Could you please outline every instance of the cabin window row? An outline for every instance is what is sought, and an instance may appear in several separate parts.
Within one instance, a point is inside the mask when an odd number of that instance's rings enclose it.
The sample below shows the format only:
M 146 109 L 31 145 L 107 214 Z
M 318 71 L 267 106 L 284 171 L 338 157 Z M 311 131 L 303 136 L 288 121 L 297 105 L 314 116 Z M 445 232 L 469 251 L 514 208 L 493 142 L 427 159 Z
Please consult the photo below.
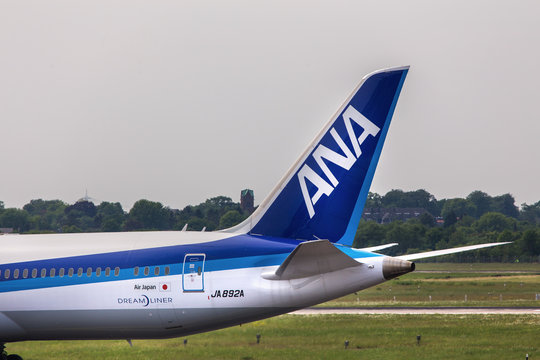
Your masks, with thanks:
M 20 278 L 25 279 L 30 277 L 33 278 L 38 278 L 38 269 L 35 268 L 30 271 L 29 269 L 23 269 L 21 272 L 20 269 L 14 269 L 12 274 L 10 269 L 5 269 L 3 274 L 5 279 L 18 279 Z M 113 271 L 110 267 L 106 267 L 103 272 L 101 267 L 95 268 L 95 274 L 98 278 L 104 273 L 105 278 L 113 275 L 116 277 L 120 275 L 120 267 L 115 267 Z M 73 277 L 76 269 L 72 268 L 64 269 L 66 268 L 59 268 L 58 272 L 58 276 L 63 277 L 67 274 L 68 277 Z M 57 276 L 56 272 L 56 268 L 51 268 L 49 272 L 43 267 L 39 273 L 39 277 L 43 278 L 49 275 L 49 277 L 53 277 Z M 134 276 L 139 276 L 140 272 L 145 276 L 150 276 L 150 267 L 146 266 L 140 271 L 139 267 L 133 268 Z M 82 267 L 77 269 L 76 275 L 81 278 L 85 272 L 86 277 L 91 277 L 93 272 L 92 267 L 87 267 L 86 273 Z M 161 271 L 160 267 L 156 266 L 153 270 L 154 276 L 159 276 Z M 170 275 L 170 270 L 169 266 L 164 266 L 164 275 Z M 0 278 L 3 272 L 0 269 Z

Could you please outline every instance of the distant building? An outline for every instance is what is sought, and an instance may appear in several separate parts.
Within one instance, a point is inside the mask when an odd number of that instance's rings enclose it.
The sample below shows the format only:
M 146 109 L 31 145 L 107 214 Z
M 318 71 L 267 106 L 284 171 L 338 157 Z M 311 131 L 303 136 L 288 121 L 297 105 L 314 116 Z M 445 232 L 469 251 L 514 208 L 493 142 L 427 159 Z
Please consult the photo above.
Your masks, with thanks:
M 241 208 L 244 212 L 251 213 L 254 211 L 254 194 L 253 190 L 249 189 L 245 189 L 241 191 L 241 193 L 240 204 Z
M 85 196 L 77 200 L 76 202 L 89 202 L 93 203 L 94 201 L 94 199 L 88 196 L 88 192 L 86 189 L 85 194 Z
M 405 221 L 413 218 L 417 218 L 426 213 L 431 216 L 432 216 L 428 211 L 422 208 L 365 208 L 361 219 L 374 221 L 380 224 L 385 224 L 394 221 L 398 220 Z

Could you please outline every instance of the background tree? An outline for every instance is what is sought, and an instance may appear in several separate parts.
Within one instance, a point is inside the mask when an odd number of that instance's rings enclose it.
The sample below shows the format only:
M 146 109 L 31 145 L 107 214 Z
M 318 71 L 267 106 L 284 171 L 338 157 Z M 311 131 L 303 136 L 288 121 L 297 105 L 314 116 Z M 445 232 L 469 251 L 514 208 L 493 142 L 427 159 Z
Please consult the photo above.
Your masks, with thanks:
M 480 218 L 484 214 L 490 211 L 492 203 L 492 199 L 487 193 L 480 191 L 473 191 L 468 195 L 466 199 L 470 202 L 475 205 L 476 209 L 475 214 L 470 214 L 477 218 Z
M 439 228 L 431 228 L 427 230 L 425 234 L 426 240 L 426 245 L 428 250 L 433 250 L 445 248 L 447 247 L 447 236 L 442 228 L 438 227 Z
M 76 203 L 65 208 L 64 212 L 66 216 L 65 215 L 64 221 L 64 225 L 67 229 L 71 227 L 75 228 L 81 231 L 95 231 L 96 229 L 94 218 L 97 212 L 96 206 L 92 202 L 83 200 L 84 201 L 77 201 Z M 76 231 L 69 231 L 72 232 L 78 232 Z
M 424 213 L 420 215 L 421 216 L 417 219 L 421 222 L 420 223 L 424 225 L 424 226 L 431 227 L 435 226 L 435 218 L 431 215 L 428 213 Z
M 506 194 L 494 197 L 492 203 L 491 211 L 495 212 L 499 212 L 509 217 L 518 218 L 519 214 L 519 210 L 515 205 L 515 200 L 513 196 L 509 194 Z
M 72 212 L 76 211 L 84 215 L 84 216 L 93 217 L 96 215 L 97 211 L 96 207 L 93 203 L 93 202 L 88 201 L 84 200 L 82 201 L 78 201 L 74 204 L 69 206 L 65 209 L 65 213 L 68 214 Z
M 399 189 L 395 189 L 388 191 L 381 199 L 381 203 L 383 207 L 408 207 L 407 205 L 407 201 L 406 196 L 404 191 Z
M 208 199 L 204 202 L 194 206 L 188 206 L 174 214 L 174 219 L 173 221 L 175 229 L 182 229 L 187 222 L 189 229 L 201 230 L 205 226 L 207 230 L 212 231 L 221 228 L 220 221 L 224 214 L 230 211 L 235 211 L 241 214 L 244 219 L 249 214 L 243 214 L 239 203 L 233 202 L 231 198 L 223 196 L 220 196 Z
M 29 229 L 29 216 L 26 211 L 14 208 L 9 208 L 3 210 L 0 216 L 0 227 L 9 228 L 13 228 L 17 232 L 23 232 Z
M 415 250 L 425 248 L 425 234 L 426 228 L 417 222 L 409 222 L 395 221 L 387 225 L 387 229 L 385 239 L 385 243 L 398 243 L 399 245 L 390 249 L 388 254 L 405 253 L 411 250 Z
M 406 192 L 398 189 L 395 189 L 388 192 L 383 196 L 381 198 L 381 203 L 382 207 L 415 208 L 421 208 L 425 209 L 433 215 L 437 217 L 440 213 L 439 205 L 433 195 L 423 189 L 418 189 L 420 190 Z M 374 193 L 373 197 L 376 197 Z
M 382 198 L 379 194 L 371 192 L 369 192 L 366 200 L 365 207 L 366 208 L 378 208 L 382 206 Z
M 361 221 L 358 228 L 356 233 L 354 242 L 352 247 L 359 248 L 380 245 L 385 243 L 386 239 L 386 227 L 377 223 L 373 221 Z
M 135 203 L 129 213 L 125 226 L 127 230 L 165 230 L 170 229 L 170 221 L 172 217 L 170 209 L 165 207 L 159 202 L 154 202 L 143 199 Z
M 518 244 L 524 253 L 531 256 L 536 257 L 540 254 L 540 233 L 535 229 L 529 229 L 523 233 L 523 236 L 519 239 Z M 536 260 L 540 262 L 540 259 Z
M 476 214 L 476 206 L 471 202 L 465 199 L 460 198 L 448 199 L 445 203 L 440 214 L 445 218 L 445 222 L 447 217 L 455 215 L 456 219 L 459 219 L 466 215 L 473 216 Z
M 488 212 L 481 216 L 473 225 L 476 231 L 481 232 L 502 232 L 506 230 L 512 230 L 516 223 L 515 219 L 506 216 L 500 213 L 492 212 Z
M 451 209 L 444 212 L 443 221 L 444 219 L 444 227 L 446 228 L 450 227 L 458 222 L 458 217 L 453 210 L 452 211 Z
M 126 215 L 119 202 L 114 203 L 108 202 L 102 202 L 96 209 L 95 223 L 97 227 L 106 232 L 112 232 L 121 231 L 121 227 L 126 217 Z
M 221 229 L 225 229 L 233 226 L 236 225 L 242 221 L 243 221 L 245 217 L 238 211 L 236 210 L 228 210 L 220 219 L 219 224 L 219 228 Z
M 540 200 L 536 203 L 531 205 L 527 205 L 526 203 L 522 204 L 522 208 L 520 214 L 520 219 L 531 223 L 532 224 L 540 224 Z
M 60 200 L 49 200 L 35 199 L 24 205 L 23 208 L 30 216 L 30 228 L 32 232 L 56 232 L 61 231 L 62 226 L 64 225 L 65 211 L 67 204 Z

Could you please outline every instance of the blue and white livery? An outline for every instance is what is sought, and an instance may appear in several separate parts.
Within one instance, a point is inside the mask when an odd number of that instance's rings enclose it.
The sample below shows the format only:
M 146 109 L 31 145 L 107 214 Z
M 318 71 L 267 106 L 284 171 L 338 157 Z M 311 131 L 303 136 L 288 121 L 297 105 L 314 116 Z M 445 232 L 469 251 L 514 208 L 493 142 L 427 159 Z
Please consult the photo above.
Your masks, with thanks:
M 8 235 L 0 237 L 0 354 L 0 360 L 21 358 L 3 353 L 4 343 L 28 340 L 70 339 L 126 339 L 175 337 L 222 328 L 281 314 L 323 302 L 369 287 L 414 270 L 411 260 L 498 245 L 494 243 L 390 258 L 375 252 L 393 244 L 363 249 L 351 248 L 355 233 L 399 95 L 409 68 L 400 67 L 375 72 L 366 76 L 342 107 L 323 129 L 275 188 L 250 217 L 235 227 L 220 232 L 143 232 L 30 235 Z

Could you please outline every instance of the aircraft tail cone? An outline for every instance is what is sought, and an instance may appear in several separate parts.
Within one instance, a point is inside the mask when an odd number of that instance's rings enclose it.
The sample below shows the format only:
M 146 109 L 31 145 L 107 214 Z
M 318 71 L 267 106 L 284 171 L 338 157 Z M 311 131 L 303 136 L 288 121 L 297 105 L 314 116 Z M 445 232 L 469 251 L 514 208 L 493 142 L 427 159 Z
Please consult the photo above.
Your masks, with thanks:
M 386 257 L 383 261 L 383 275 L 386 280 L 388 280 L 413 271 L 415 270 L 415 263 L 405 260 L 395 258 L 391 257 Z

